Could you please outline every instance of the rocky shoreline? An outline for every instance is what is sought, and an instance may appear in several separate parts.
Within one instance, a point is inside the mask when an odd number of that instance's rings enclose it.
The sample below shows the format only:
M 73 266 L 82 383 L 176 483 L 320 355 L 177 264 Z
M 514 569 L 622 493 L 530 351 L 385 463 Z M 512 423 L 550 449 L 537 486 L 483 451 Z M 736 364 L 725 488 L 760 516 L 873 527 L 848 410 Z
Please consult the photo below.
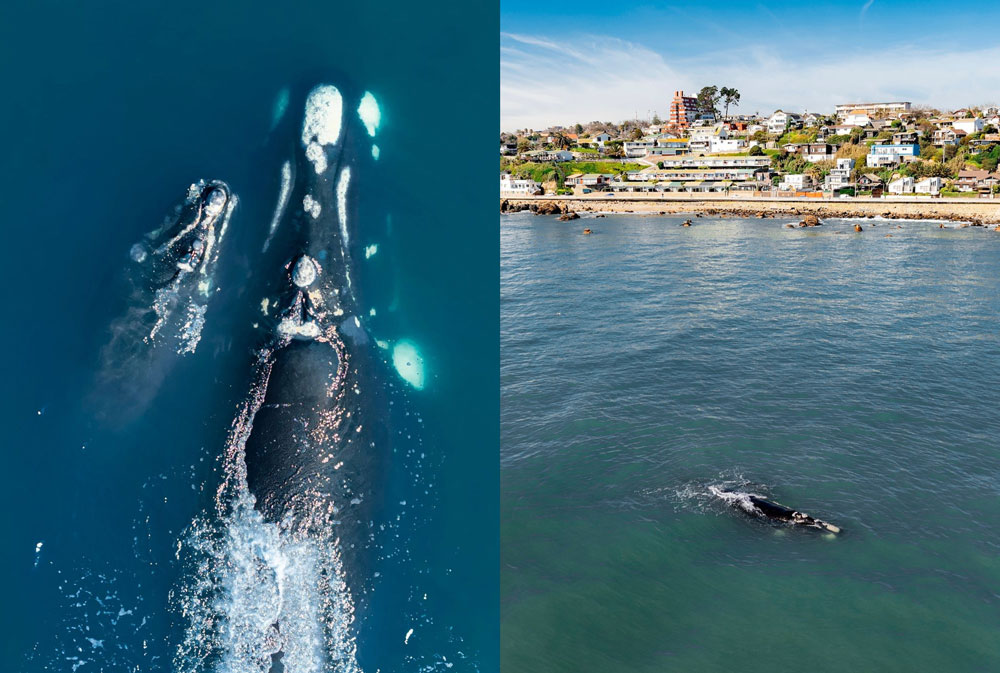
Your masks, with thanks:
M 666 200 L 614 198 L 535 197 L 531 198 L 501 198 L 500 213 L 528 211 L 543 215 L 559 215 L 571 220 L 570 214 L 589 213 L 608 213 L 668 215 L 684 213 L 694 213 L 701 216 L 756 218 L 799 217 L 813 216 L 817 218 L 865 218 L 943 220 L 967 223 L 974 226 L 982 226 L 1000 224 L 1000 201 L 960 203 L 950 202 L 899 202 L 875 200 L 871 202 L 853 201 L 842 203 L 835 201 L 812 202 L 774 199 L 751 202 L 747 200 Z

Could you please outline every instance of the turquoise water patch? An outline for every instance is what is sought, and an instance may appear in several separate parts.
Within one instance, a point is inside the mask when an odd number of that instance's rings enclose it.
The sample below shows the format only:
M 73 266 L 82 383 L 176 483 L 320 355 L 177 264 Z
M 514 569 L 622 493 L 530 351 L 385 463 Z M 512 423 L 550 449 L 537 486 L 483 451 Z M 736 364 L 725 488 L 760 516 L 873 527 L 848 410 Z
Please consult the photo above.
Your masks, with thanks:
M 392 357 L 393 365 L 400 376 L 415 389 L 422 390 L 425 384 L 425 374 L 424 361 L 415 344 L 407 340 L 403 340 L 396 343 L 393 348 Z
M 290 96 L 290 92 L 288 88 L 283 88 L 278 94 L 275 100 L 273 108 L 271 129 L 274 129 L 285 115 L 289 104 Z
M 378 104 L 374 96 L 370 92 L 366 91 L 362 98 L 358 108 L 358 113 L 370 136 L 374 137 L 381 120 L 381 112 Z

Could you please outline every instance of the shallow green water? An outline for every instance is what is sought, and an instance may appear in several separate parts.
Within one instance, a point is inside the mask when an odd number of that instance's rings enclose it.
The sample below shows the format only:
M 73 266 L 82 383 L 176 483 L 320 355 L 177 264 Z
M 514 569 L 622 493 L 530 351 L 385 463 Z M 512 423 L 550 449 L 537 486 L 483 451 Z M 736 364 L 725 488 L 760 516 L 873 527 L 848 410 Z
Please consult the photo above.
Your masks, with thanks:
M 1000 236 L 981 229 L 940 229 L 937 223 L 866 222 L 863 235 L 850 233 L 853 222 L 832 220 L 816 231 L 786 230 L 780 220 L 699 219 L 691 229 L 678 227 L 683 218 L 618 216 L 567 223 L 521 214 L 501 217 L 502 659 L 505 671 L 991 671 L 1000 666 L 1000 471 L 998 391 L 1000 356 Z M 839 537 L 769 526 L 730 509 L 707 492 L 712 484 L 761 493 L 845 528 Z

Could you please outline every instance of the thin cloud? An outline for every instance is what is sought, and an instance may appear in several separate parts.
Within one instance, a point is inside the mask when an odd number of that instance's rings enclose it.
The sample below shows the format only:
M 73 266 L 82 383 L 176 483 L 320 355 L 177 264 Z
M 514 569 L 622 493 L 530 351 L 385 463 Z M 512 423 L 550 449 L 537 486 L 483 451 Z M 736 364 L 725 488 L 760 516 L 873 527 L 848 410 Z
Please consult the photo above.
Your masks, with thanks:
M 875 0 L 867 0 L 863 6 L 860 12 L 860 17 L 863 19 L 870 7 L 874 4 Z
M 670 99 L 664 97 L 664 87 L 675 86 L 682 88 L 690 85 L 688 77 L 668 66 L 660 54 L 642 46 L 618 39 L 589 36 L 560 40 L 537 36 L 503 33 L 501 39 L 501 126 L 508 129 L 543 126 L 571 121 L 616 120 L 646 115 L 652 109 L 665 117 Z
M 1000 46 L 961 51 L 933 50 L 926 47 L 895 46 L 840 55 L 831 46 L 829 59 L 804 59 L 799 55 L 779 53 L 769 46 L 755 46 L 672 59 L 644 46 L 615 38 L 589 36 L 561 39 L 548 37 L 505 34 L 501 36 L 501 129 L 510 130 L 597 120 L 621 121 L 654 110 L 665 118 L 674 89 L 693 92 L 708 84 L 736 87 L 743 96 L 739 106 L 731 111 L 770 113 L 776 109 L 832 113 L 835 104 L 873 100 L 904 100 L 946 108 L 985 103 L 982 96 L 1000 94 L 1000 70 L 991 66 L 1000 60 Z

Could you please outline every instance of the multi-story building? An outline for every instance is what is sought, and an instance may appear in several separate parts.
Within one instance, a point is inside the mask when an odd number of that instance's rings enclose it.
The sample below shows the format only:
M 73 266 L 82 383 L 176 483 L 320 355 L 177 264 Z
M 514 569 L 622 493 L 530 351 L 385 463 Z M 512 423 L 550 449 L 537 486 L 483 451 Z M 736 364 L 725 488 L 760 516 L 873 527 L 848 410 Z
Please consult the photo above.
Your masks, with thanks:
M 855 165 L 855 160 L 850 158 L 841 158 L 837 160 L 836 167 L 830 170 L 830 173 L 826 176 L 824 186 L 826 190 L 835 191 L 849 187 L 851 183 L 851 174 Z
M 680 128 L 688 128 L 695 120 L 697 116 L 697 109 L 696 98 L 685 96 L 682 90 L 674 91 L 674 96 L 669 108 L 669 123 Z
M 771 158 L 766 156 L 736 156 L 732 157 L 684 156 L 664 158 L 660 161 L 664 169 L 697 168 L 738 168 L 769 169 L 771 165 Z
M 903 162 L 911 161 L 920 155 L 920 146 L 917 144 L 886 144 L 884 145 L 872 145 L 867 156 L 867 166 L 884 167 L 895 166 Z
M 900 114 L 909 112 L 911 108 L 911 102 L 883 102 L 879 103 L 849 103 L 836 106 L 835 111 L 837 117 L 842 120 L 852 113 L 857 111 L 868 114 L 873 117 L 882 116 L 897 116 Z
M 801 125 L 801 115 L 796 113 L 786 112 L 779 109 L 770 116 L 767 121 L 767 131 L 771 134 L 783 134 L 790 126 Z
M 518 179 L 513 177 L 508 173 L 501 173 L 500 178 L 500 189 L 501 193 L 532 195 L 541 191 L 541 185 L 536 181 L 529 179 Z
M 812 186 L 812 178 L 806 174 L 786 174 L 778 186 L 779 191 L 804 191 Z
M 655 156 L 659 157 L 666 156 L 675 156 L 689 153 L 688 139 L 672 138 L 658 138 L 655 146 L 647 150 L 646 156 Z
M 783 147 L 790 153 L 795 154 L 808 161 L 814 163 L 821 161 L 834 160 L 838 147 L 839 146 L 821 142 L 816 143 L 790 144 Z

